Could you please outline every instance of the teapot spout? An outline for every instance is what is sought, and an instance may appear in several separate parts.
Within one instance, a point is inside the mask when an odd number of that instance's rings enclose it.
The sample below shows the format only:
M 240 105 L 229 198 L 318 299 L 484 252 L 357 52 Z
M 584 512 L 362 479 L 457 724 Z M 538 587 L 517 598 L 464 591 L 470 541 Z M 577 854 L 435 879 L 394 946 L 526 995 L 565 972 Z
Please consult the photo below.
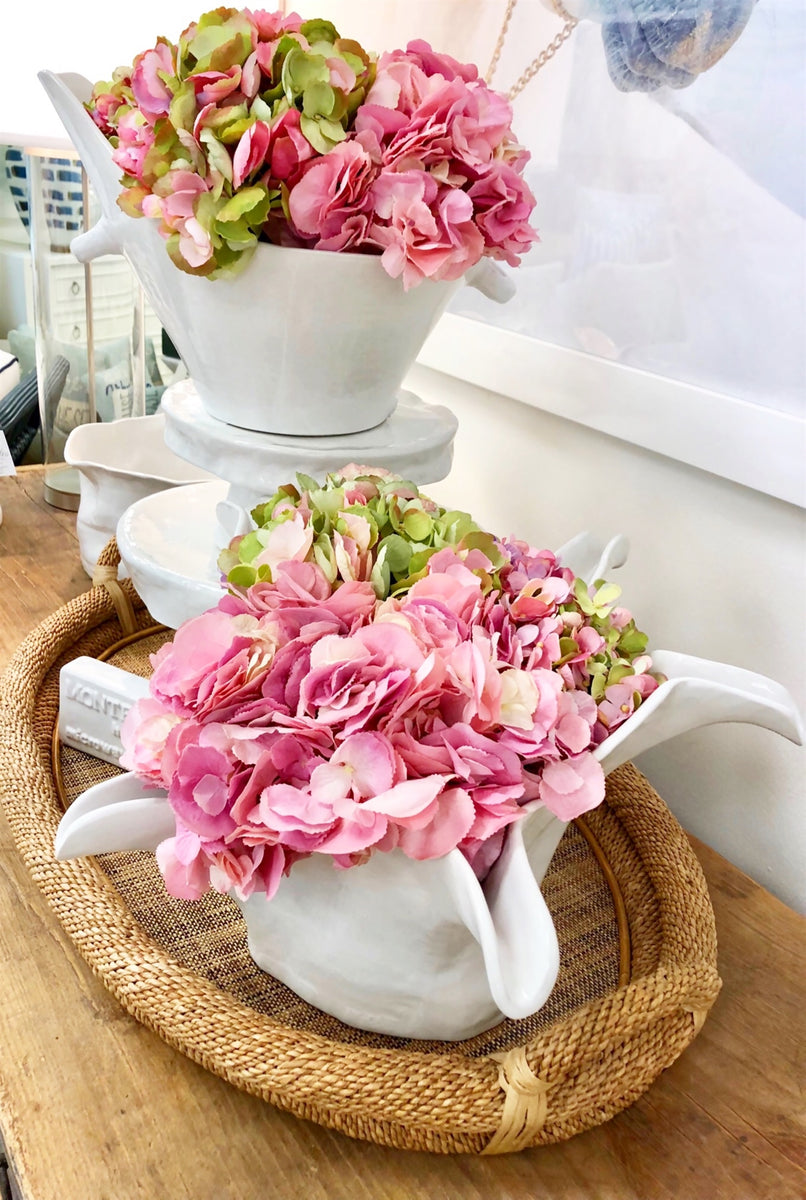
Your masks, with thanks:
M 609 572 L 624 565 L 629 553 L 629 542 L 624 534 L 616 534 L 606 542 L 594 533 L 586 531 L 577 535 L 558 549 L 556 553 L 562 565 L 570 568 L 575 576 L 582 578 L 586 584 L 590 585 L 600 578 L 608 576 Z
M 112 159 L 112 147 L 90 116 L 84 106 L 91 96 L 92 86 L 89 80 L 78 74 L 58 74 L 48 71 L 41 71 L 38 78 L 57 112 L 76 150 L 99 198 L 105 219 L 97 229 L 73 239 L 81 252 L 76 254 L 83 262 L 104 253 L 119 252 L 121 240 L 114 234 L 115 227 L 123 215 L 116 202 L 120 191 L 120 173 Z
M 131 774 L 125 774 L 95 785 L 84 792 L 72 803 L 60 822 L 55 839 L 55 857 L 60 860 L 117 851 L 152 850 L 175 833 L 175 817 L 167 801 L 167 792 L 156 789 L 149 795 L 143 797 L 143 782 Z
M 804 735 L 801 717 L 789 692 L 773 680 L 745 669 L 668 651 L 656 651 L 652 656 L 654 667 L 668 678 L 641 706 L 637 712 L 599 746 L 596 756 L 607 773 L 645 751 L 671 738 L 709 724 L 738 722 L 757 725 L 777 733 L 796 744 L 802 744 Z
M 521 1019 L 539 1010 L 550 996 L 559 972 L 559 946 L 553 921 L 527 857 L 521 821 L 509 828 L 502 853 L 488 875 L 482 893 L 468 862 L 459 854 L 449 856 L 453 896 L 460 915 L 481 948 L 490 992 L 499 1010 L 510 1019 Z

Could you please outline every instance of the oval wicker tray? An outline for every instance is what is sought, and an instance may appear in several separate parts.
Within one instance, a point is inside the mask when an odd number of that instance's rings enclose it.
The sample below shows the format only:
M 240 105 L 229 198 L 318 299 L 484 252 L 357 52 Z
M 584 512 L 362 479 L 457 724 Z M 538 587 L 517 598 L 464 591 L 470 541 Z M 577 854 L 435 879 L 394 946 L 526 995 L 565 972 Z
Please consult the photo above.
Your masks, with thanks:
M 464 1043 L 408 1042 L 353 1030 L 313 1008 L 254 966 L 248 955 L 240 915 L 228 899 L 212 895 L 195 905 L 168 898 L 150 854 L 119 854 L 62 863 L 53 860 L 53 839 L 63 808 L 82 788 L 116 770 L 54 742 L 60 666 L 80 654 L 108 657 L 131 670 L 147 671 L 147 652 L 164 640 L 129 583 L 94 588 L 59 610 L 25 640 L 6 671 L 0 696 L 0 786 L 13 835 L 32 876 L 87 962 L 127 1010 L 179 1050 L 239 1087 L 293 1113 L 361 1138 L 392 1146 L 441 1152 L 500 1153 L 558 1141 L 601 1123 L 634 1101 L 694 1038 L 718 992 L 714 922 L 704 878 L 682 830 L 643 777 L 629 765 L 609 777 L 606 803 L 566 833 L 543 887 L 560 935 L 562 964 L 559 982 L 546 1009 L 525 1021 L 509 1022 Z

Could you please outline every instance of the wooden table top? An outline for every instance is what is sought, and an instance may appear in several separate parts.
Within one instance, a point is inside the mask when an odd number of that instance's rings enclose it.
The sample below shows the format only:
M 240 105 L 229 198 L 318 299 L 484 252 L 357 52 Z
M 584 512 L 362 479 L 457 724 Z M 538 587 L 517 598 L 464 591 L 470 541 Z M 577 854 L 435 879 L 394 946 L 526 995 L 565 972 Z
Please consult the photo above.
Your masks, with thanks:
M 705 845 L 694 843 L 710 886 L 717 922 L 723 990 L 698 1039 L 635 1105 L 609 1123 L 563 1144 L 495 1158 L 429 1156 L 362 1143 L 290 1116 L 233 1088 L 173 1050 L 128 1015 L 99 983 L 69 941 L 20 861 L 5 821 L 0 815 L 0 1120 L 14 1187 L 25 1200 L 351 1200 L 661 1200 L 802 1200 L 806 1193 L 806 1123 L 802 1098 L 806 1075 L 806 922 Z M 41 471 L 32 469 L 0 482 L 0 667 L 30 629 L 89 584 L 79 564 L 73 514 L 61 513 L 41 501 Z

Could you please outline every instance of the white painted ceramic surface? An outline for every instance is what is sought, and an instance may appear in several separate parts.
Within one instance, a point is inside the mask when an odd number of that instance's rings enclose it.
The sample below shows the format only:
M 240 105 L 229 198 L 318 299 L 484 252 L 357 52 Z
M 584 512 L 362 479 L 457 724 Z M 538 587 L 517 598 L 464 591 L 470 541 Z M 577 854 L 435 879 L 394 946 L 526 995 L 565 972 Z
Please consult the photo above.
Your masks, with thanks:
M 124 511 L 135 502 L 153 494 L 185 484 L 206 481 L 212 477 L 206 470 L 191 465 L 168 449 L 164 440 L 165 421 L 163 415 L 129 418 L 113 422 L 79 425 L 71 432 L 65 445 L 65 462 L 79 470 L 80 502 L 76 524 L 82 566 L 91 577 L 100 553 L 113 535 Z
M 242 429 L 216 419 L 205 410 L 193 380 L 188 379 L 170 386 L 162 396 L 166 444 L 177 454 L 230 482 L 229 500 L 248 511 L 274 493 L 280 485 L 293 480 L 297 471 L 319 479 L 351 462 L 381 466 L 421 486 L 441 480 L 449 474 L 453 456 L 453 443 L 458 423 L 454 415 L 444 406 L 426 404 L 409 391 L 401 390 L 395 411 L 376 428 L 351 435 L 303 437 L 262 433 Z
M 186 620 L 216 605 L 222 594 L 221 576 L 215 562 L 221 547 L 211 532 L 216 528 L 218 505 L 227 501 L 228 484 L 218 480 L 152 494 L 128 507 L 118 522 L 116 535 L 122 561 L 138 593 L 155 620 L 175 629 Z
M 260 244 L 248 265 L 235 277 L 212 281 L 180 272 L 169 258 L 154 221 L 127 217 L 115 203 L 120 190 L 120 172 L 111 159 L 112 148 L 83 107 L 92 90 L 89 81 L 78 75 L 41 72 L 39 77 L 79 153 L 100 199 L 103 215 L 96 227 L 72 241 L 72 251 L 82 263 L 111 252 L 125 254 L 186 365 L 207 410 L 217 419 L 253 430 L 296 435 L 346 434 L 372 428 L 386 419 L 395 407 L 398 389 L 424 341 L 461 282 L 427 282 L 406 292 L 400 280 L 389 277 L 375 255 L 322 252 Z M 468 282 L 496 299 L 508 298 L 512 288 L 490 260 L 484 260 L 466 276 Z
M 373 465 L 381 464 L 422 486 L 443 478 L 450 470 L 456 419 L 448 409 L 426 404 L 405 391 L 395 412 L 377 428 L 354 435 L 304 438 L 264 434 L 237 428 L 211 417 L 201 405 L 192 382 L 184 381 L 169 388 L 163 398 L 166 443 L 179 455 L 212 471 L 229 483 L 228 488 L 218 481 L 196 488 L 188 495 L 167 492 L 140 500 L 121 517 L 116 535 L 124 566 L 155 619 L 174 628 L 216 604 L 222 591 L 216 561 L 220 550 L 235 537 L 254 527 L 248 513 L 300 470 L 319 478 L 351 461 Z

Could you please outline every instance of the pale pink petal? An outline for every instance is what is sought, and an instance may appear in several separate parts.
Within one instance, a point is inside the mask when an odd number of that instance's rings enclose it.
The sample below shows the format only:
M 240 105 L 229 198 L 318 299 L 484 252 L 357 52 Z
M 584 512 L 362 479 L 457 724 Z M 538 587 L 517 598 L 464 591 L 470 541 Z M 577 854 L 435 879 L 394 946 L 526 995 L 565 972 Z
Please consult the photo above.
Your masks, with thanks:
M 451 777 L 443 775 L 433 775 L 423 779 L 406 780 L 366 802 L 362 807 L 373 812 L 380 812 L 401 823 L 423 812 L 437 797 Z
M 367 805 L 355 807 L 352 819 L 342 820 L 332 834 L 328 835 L 316 848 L 316 852 L 337 855 L 354 853 L 374 845 L 383 837 L 387 830 L 388 820 L 384 815 L 367 811 Z
M 591 753 L 584 753 L 576 758 L 547 764 L 543 769 L 540 779 L 540 799 L 548 809 L 563 821 L 569 821 L 598 805 L 604 799 L 605 781 L 601 766 Z
M 463 788 L 450 788 L 445 791 L 440 798 L 434 817 L 425 828 L 400 828 L 398 845 L 405 854 L 413 859 L 422 860 L 440 857 L 450 852 L 468 833 L 473 822 L 475 810 L 471 797 Z
M 161 843 L 156 849 L 156 857 L 159 868 L 164 878 L 167 891 L 177 898 L 188 900 L 197 900 L 209 889 L 208 867 L 201 854 L 201 842 L 197 837 L 191 846 L 188 840 L 195 836 L 184 832 Z

